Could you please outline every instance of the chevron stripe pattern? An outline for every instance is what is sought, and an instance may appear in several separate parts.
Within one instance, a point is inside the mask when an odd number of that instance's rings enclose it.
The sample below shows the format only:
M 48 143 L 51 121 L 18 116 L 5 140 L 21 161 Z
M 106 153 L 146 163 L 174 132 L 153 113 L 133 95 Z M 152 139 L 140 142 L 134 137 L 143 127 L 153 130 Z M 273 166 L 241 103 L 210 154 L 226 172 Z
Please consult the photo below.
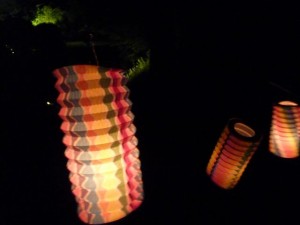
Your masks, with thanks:
M 250 160 L 257 149 L 260 142 L 260 136 L 251 128 L 239 119 L 233 119 L 229 120 L 229 122 L 225 127 L 213 151 L 207 166 L 206 171 L 211 180 L 218 186 L 225 189 L 231 189 L 235 187 L 239 181 L 247 166 Z
M 59 93 L 57 100 L 60 106 L 59 116 L 62 120 L 61 129 L 64 133 L 62 142 L 66 146 L 65 153 L 71 186 L 71 190 L 78 205 L 78 216 L 86 224 L 103 224 L 121 219 L 139 207 L 143 201 L 143 185 L 141 167 L 139 156 L 138 141 L 135 135 L 136 129 L 133 123 L 134 117 L 131 111 L 131 102 L 129 98 L 129 91 L 126 85 L 127 80 L 123 75 L 122 70 L 101 68 L 93 65 L 73 65 L 55 69 L 53 73 L 57 80 L 55 86 Z
M 277 104 L 273 106 L 272 121 L 270 132 L 269 144 L 269 148 L 270 152 L 280 157 L 285 158 L 295 158 L 299 156 L 299 147 L 300 142 L 299 138 L 300 130 L 300 108 L 297 103 L 290 101 L 282 101 Z

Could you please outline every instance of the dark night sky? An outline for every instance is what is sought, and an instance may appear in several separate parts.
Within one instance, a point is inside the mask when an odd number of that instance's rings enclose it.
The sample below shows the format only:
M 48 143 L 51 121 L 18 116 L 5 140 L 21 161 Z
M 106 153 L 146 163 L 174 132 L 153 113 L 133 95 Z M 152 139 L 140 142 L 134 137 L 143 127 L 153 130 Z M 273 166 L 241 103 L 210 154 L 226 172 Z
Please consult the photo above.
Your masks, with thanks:
M 130 98 L 134 104 L 132 110 L 135 115 L 144 182 L 145 200 L 141 207 L 127 217 L 111 224 L 117 225 L 154 224 L 168 225 L 175 224 L 235 225 L 258 224 L 299 224 L 300 159 L 283 159 L 275 156 L 268 152 L 268 132 L 271 116 L 271 107 L 274 102 L 284 99 L 298 100 L 299 90 L 300 15 L 298 6 L 262 1 L 258 4 L 214 3 L 166 4 L 136 5 L 136 10 L 145 10 L 143 23 L 149 28 L 149 40 L 151 48 L 151 71 L 135 79 L 128 84 L 131 91 Z M 44 101 L 55 99 L 57 95 L 50 69 L 52 65 L 50 57 L 49 61 L 33 61 L 26 64 L 16 60 L 19 66 L 1 66 L 5 78 L 1 98 L 3 117 L 3 143 L 2 147 L 3 157 L 0 157 L 1 177 L 1 218 L 0 225 L 82 225 L 77 217 L 75 201 L 70 191 L 64 148 L 61 141 L 63 135 L 59 128 L 61 122 L 58 116 L 58 105 L 47 106 Z M 215 144 L 228 119 L 234 117 L 238 117 L 250 121 L 263 136 L 262 142 L 235 189 L 228 191 L 219 188 L 213 184 L 205 174 L 205 169 Z M 270 81 L 276 84 L 281 88 L 270 85 Z

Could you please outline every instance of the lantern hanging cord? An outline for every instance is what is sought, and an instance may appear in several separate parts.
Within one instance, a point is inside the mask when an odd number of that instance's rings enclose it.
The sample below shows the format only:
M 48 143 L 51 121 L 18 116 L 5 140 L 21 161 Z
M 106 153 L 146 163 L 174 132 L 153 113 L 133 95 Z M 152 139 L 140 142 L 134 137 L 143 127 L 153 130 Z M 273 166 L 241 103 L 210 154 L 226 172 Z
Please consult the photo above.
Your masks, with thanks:
M 93 34 L 90 33 L 89 35 L 90 37 L 90 43 L 93 53 L 96 63 L 97 66 L 99 66 L 99 63 L 95 48 L 95 44 L 93 40 L 93 36 L 94 38 Z
M 300 96 L 297 95 L 291 91 L 272 81 L 269 81 L 269 84 L 272 85 L 272 86 L 277 88 L 283 91 L 284 92 L 294 96 L 298 98 L 300 97 Z

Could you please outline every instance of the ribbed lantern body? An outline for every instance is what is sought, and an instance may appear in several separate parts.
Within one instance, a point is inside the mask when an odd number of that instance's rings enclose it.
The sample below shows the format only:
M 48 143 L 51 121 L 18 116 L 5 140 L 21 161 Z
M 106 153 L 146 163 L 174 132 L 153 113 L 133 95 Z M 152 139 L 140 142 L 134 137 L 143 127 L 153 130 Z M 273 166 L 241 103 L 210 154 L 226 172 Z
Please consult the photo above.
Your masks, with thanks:
M 239 181 L 247 166 L 253 155 L 257 149 L 260 142 L 260 138 L 254 130 L 247 125 L 242 121 L 238 119 L 231 119 L 224 129 L 220 137 L 219 138 L 211 156 L 206 169 L 207 174 L 208 174 L 213 182 L 220 187 L 226 189 L 230 189 L 234 188 Z
M 59 113 L 62 120 L 61 129 L 64 133 L 63 142 L 66 146 L 65 155 L 68 159 L 67 166 L 72 191 L 78 204 L 78 216 L 84 222 L 90 224 L 102 224 L 121 219 L 139 207 L 143 200 L 143 186 L 137 139 L 135 135 L 136 129 L 133 123 L 134 116 L 131 111 L 131 103 L 129 99 L 129 91 L 126 85 L 126 79 L 123 75 L 121 70 L 101 68 L 93 65 L 73 65 L 55 69 L 53 73 L 57 79 L 55 86 L 59 93 L 57 100 L 61 107 Z
M 269 145 L 269 150 L 274 154 L 280 157 L 285 158 L 295 158 L 299 156 L 299 151 L 300 141 L 299 137 L 300 131 L 300 109 L 297 103 L 290 101 L 282 101 L 277 104 L 273 106 L 272 120 L 270 132 Z

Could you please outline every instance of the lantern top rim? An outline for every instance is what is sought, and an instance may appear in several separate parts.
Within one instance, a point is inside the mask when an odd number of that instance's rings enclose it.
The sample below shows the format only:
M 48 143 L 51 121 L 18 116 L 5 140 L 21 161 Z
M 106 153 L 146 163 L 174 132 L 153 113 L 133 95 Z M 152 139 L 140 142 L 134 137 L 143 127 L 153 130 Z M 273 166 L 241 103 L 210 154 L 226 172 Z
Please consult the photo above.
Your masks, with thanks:
M 248 142 L 259 142 L 261 138 L 261 134 L 255 129 L 245 121 L 241 119 L 237 118 L 231 118 L 228 123 L 228 127 L 230 131 L 231 132 L 240 139 L 241 139 Z
M 53 68 L 52 73 L 55 73 L 62 69 L 73 68 L 80 68 L 84 67 L 91 68 L 97 68 L 97 70 L 101 70 L 108 71 L 110 70 L 122 72 L 124 73 L 124 70 L 120 68 L 106 67 L 101 66 L 94 64 L 70 64 L 68 65 L 62 66 L 54 69 Z
M 235 123 L 234 128 L 240 135 L 247 137 L 251 137 L 255 136 L 255 132 L 252 128 L 247 125 L 243 123 L 237 122 L 239 123 Z
M 295 106 L 295 107 L 299 105 L 294 101 L 288 100 L 282 100 L 284 101 L 280 101 L 279 100 L 278 105 L 283 107 L 287 106 L 285 107 L 291 107 Z

